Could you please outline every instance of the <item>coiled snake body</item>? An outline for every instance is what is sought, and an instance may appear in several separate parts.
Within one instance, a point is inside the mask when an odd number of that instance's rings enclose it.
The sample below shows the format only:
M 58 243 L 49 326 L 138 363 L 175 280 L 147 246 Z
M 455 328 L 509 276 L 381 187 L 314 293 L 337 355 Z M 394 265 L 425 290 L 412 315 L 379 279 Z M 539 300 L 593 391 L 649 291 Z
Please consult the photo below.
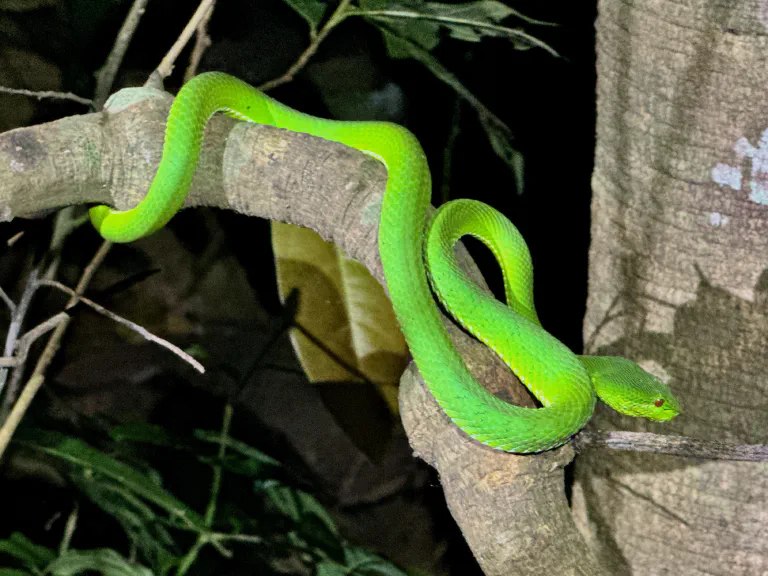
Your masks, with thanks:
M 134 209 L 119 212 L 102 205 L 91 209 L 91 220 L 104 238 L 118 242 L 129 242 L 158 230 L 181 208 L 195 171 L 206 122 L 218 110 L 238 119 L 275 126 L 336 141 L 371 155 L 385 164 L 388 174 L 379 227 L 379 250 L 394 310 L 415 362 L 431 393 L 455 424 L 477 441 L 497 449 L 519 453 L 538 452 L 562 445 L 588 421 L 594 409 L 596 391 L 602 400 L 623 413 L 659 421 L 669 420 L 680 412 L 679 404 L 665 384 L 629 360 L 615 357 L 577 356 L 540 326 L 533 302 L 531 261 L 527 246 L 516 228 L 504 216 L 483 203 L 461 199 L 441 206 L 427 227 L 427 212 L 431 195 L 431 176 L 423 150 L 415 137 L 403 127 L 383 122 L 341 122 L 316 118 L 286 107 L 243 82 L 225 74 L 212 72 L 199 75 L 181 89 L 168 115 L 162 159 L 148 193 Z M 430 280 L 438 297 L 458 322 L 498 353 L 542 404 L 542 409 L 523 408 L 506 403 L 489 393 L 471 374 L 449 338 L 430 290 Z M 457 265 L 453 248 L 460 237 L 467 234 L 477 237 L 491 249 L 502 267 L 507 304 L 492 299 L 469 280 Z

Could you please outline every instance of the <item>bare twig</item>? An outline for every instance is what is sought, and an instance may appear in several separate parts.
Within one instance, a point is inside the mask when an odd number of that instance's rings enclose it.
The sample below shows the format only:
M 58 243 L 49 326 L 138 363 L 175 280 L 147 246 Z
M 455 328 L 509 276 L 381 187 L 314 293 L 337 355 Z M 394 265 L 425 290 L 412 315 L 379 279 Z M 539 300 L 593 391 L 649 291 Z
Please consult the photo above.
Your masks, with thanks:
M 112 49 L 105 63 L 98 73 L 97 86 L 95 91 L 94 108 L 98 110 L 102 108 L 110 93 L 117 73 L 122 63 L 124 55 L 144 12 L 148 0 L 135 0 L 118 34 Z
M 28 407 L 44 381 L 44 374 L 42 372 L 34 374 L 27 383 L 14 407 L 0 429 L 0 461 L 9 442 Z
M 572 440 L 577 451 L 592 447 L 602 447 L 622 451 L 648 452 L 696 458 L 724 460 L 751 461 L 768 461 L 768 445 L 760 444 L 741 444 L 724 441 L 711 441 L 679 436 L 635 432 L 590 430 L 580 432 Z
M 189 40 L 195 32 L 198 26 L 207 16 L 215 0 L 202 0 L 200 4 L 181 34 L 158 66 L 156 70 L 162 78 L 166 78 L 172 73 L 175 61 Z
M 201 373 L 205 372 L 204 367 L 190 355 L 171 343 L 151 333 L 144 328 L 108 310 L 91 300 L 83 296 L 77 296 L 74 290 L 57 281 L 49 280 L 41 280 L 40 284 L 56 288 L 70 295 L 74 298 L 90 307 L 99 313 L 125 326 L 144 337 L 146 339 L 168 349 Z
M 62 338 L 70 321 L 68 316 L 64 321 L 60 322 L 56 327 L 41 355 L 30 378 L 13 407 L 8 417 L 3 423 L 0 429 L 0 460 L 3 455 L 12 436 L 45 379 L 44 374 L 57 352 Z M 95 272 L 103 261 L 111 247 L 112 243 L 105 240 L 83 272 L 75 290 L 75 296 L 71 297 L 67 304 L 67 308 L 74 305 L 90 283 Z
M 12 356 L 16 348 L 22 324 L 32 299 L 38 287 L 38 281 L 39 270 L 33 269 L 29 276 L 19 303 L 14 312 L 11 321 L 6 337 L 3 353 L 3 356 L 7 357 Z M 8 378 L 8 369 L 0 369 L 0 394 L 1 396 Z M 6 402 L 11 395 L 15 395 L 15 391 L 11 391 L 10 386 L 6 397 Z M 17 370 L 22 369 L 17 364 Z
M 68 92 L 48 91 L 34 91 L 0 86 L 0 92 L 10 94 L 22 95 L 37 98 L 38 100 L 47 99 L 69 100 L 84 105 L 90 105 L 94 102 L 90 99 L 84 98 Z
M 15 234 L 6 241 L 6 246 L 11 247 L 23 236 L 24 232 L 25 231 L 21 231 Z
M 59 554 L 62 555 L 69 550 L 72 537 L 76 528 L 79 515 L 79 501 L 76 500 L 67 520 L 62 538 L 59 547 Z
M 27 332 L 19 339 L 15 352 L 16 365 L 4 399 L 2 409 L 0 412 L 0 422 L 2 422 L 10 410 L 16 398 L 20 383 L 24 373 L 25 364 L 32 344 L 39 338 L 52 330 L 62 322 L 67 321 L 68 315 L 64 312 L 60 312 Z
M 42 277 L 45 279 L 53 279 L 57 273 L 61 260 L 62 249 L 65 241 L 72 231 L 89 220 L 89 216 L 87 211 L 83 212 L 76 206 L 67 206 L 57 212 L 54 221 L 54 225 L 48 249 L 48 253 L 52 255 L 51 260 Z M 81 212 L 81 216 L 76 216 L 77 212 Z
M 211 18 L 215 7 L 215 0 L 214 0 L 206 14 L 200 21 L 197 26 L 195 43 L 190 58 L 190 62 L 184 76 L 184 81 L 186 82 L 196 75 L 200 61 L 205 51 L 210 47 L 212 43 L 207 31 L 207 25 Z
M 342 0 L 327 22 L 319 32 L 311 41 L 309 45 L 296 61 L 281 77 L 267 82 L 258 87 L 261 91 L 267 91 L 281 85 L 292 81 L 294 77 L 307 63 L 316 52 L 322 42 L 332 29 L 344 20 L 348 15 L 348 7 L 351 0 Z
M 4 290 L 0 286 L 0 298 L 4 301 L 10 312 L 13 317 L 14 312 L 15 314 L 16 306 L 14 302 L 13 302 Z
M 196 541 L 181 561 L 176 572 L 177 576 L 184 576 L 197 558 L 200 551 L 208 542 L 213 545 L 226 557 L 231 557 L 231 552 L 225 548 L 219 541 L 212 538 L 209 532 L 200 532 Z M 214 523 L 218 498 L 220 493 L 222 474 L 222 466 L 218 463 L 213 466 L 213 475 L 208 504 L 204 519 L 206 527 L 210 529 Z M 220 463 L 226 455 L 226 450 L 233 411 L 232 405 L 227 403 L 225 407 L 217 457 Z

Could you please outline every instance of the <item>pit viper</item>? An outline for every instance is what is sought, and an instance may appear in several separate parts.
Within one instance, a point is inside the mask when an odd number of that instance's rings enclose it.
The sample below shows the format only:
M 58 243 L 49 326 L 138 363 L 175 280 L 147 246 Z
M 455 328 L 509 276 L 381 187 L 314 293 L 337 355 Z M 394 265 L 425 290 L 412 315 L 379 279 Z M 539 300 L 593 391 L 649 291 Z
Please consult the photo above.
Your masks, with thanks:
M 353 147 L 385 164 L 388 173 L 380 214 L 378 246 L 391 302 L 416 366 L 441 408 L 461 430 L 482 444 L 511 453 L 536 453 L 560 446 L 583 427 L 593 414 L 597 396 L 619 412 L 656 421 L 668 421 L 680 412 L 680 405 L 666 384 L 631 361 L 620 357 L 578 356 L 541 327 L 533 302 L 533 279 L 531 258 L 525 241 L 511 222 L 490 206 L 473 200 L 456 200 L 443 205 L 430 220 L 427 215 L 431 196 L 431 175 L 424 152 L 415 136 L 400 125 L 382 122 L 346 122 L 321 119 L 291 109 L 232 76 L 217 72 L 201 73 L 181 88 L 167 117 L 162 158 L 148 192 L 136 207 L 122 212 L 101 205 L 90 209 L 91 220 L 103 238 L 116 242 L 130 242 L 161 229 L 182 206 L 198 162 L 205 125 L 213 114 L 222 112 L 237 119 L 305 133 Z M 507 403 L 487 391 L 470 373 L 443 324 L 430 284 L 440 302 L 463 327 L 496 352 L 542 405 L 538 408 L 526 408 Z M 465 235 L 474 236 L 491 249 L 502 268 L 506 303 L 493 299 L 471 281 L 458 265 L 454 250 L 456 242 Z

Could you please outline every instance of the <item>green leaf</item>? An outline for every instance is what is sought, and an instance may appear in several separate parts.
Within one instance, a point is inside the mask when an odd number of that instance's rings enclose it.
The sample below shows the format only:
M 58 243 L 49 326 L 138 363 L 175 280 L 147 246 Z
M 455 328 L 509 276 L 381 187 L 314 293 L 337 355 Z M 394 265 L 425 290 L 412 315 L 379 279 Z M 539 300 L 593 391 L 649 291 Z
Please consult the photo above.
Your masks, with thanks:
M 33 576 L 33 574 L 29 572 L 21 570 L 14 569 L 0 568 L 0 576 Z
M 161 517 L 153 507 L 148 505 L 141 499 L 121 485 L 102 476 L 83 472 L 73 475 L 73 480 L 84 493 L 98 506 L 117 520 L 131 541 L 158 573 L 165 573 L 167 568 L 177 563 L 176 546 L 172 536 L 166 528 Z
M 244 442 L 228 437 L 222 438 L 220 431 L 195 430 L 194 435 L 200 440 L 221 445 L 222 444 L 228 448 L 248 458 L 270 466 L 281 466 L 280 462 Z
M 317 29 L 327 9 L 327 5 L 316 0 L 284 0 L 287 4 L 303 18 L 309 24 L 312 37 L 316 35 Z
M 256 490 L 264 492 L 279 511 L 300 525 L 307 517 L 312 516 L 318 519 L 321 523 L 331 534 L 338 535 L 338 530 L 334 521 L 322 505 L 311 495 L 303 491 L 285 485 L 275 480 L 254 483 Z
M 109 433 L 112 438 L 118 442 L 123 442 L 127 441 L 145 443 L 166 447 L 178 447 L 178 440 L 168 433 L 166 429 L 161 426 L 144 423 L 136 423 L 117 426 L 112 428 Z
M 397 35 L 414 43 L 427 50 L 432 50 L 439 42 L 438 32 L 441 27 L 447 29 L 453 38 L 464 41 L 478 42 L 484 37 L 494 37 L 507 38 L 519 49 L 527 49 L 535 46 L 543 49 L 557 57 L 557 52 L 547 44 L 521 29 L 500 25 L 501 21 L 513 15 L 532 24 L 550 25 L 552 24 L 528 18 L 496 0 L 483 0 L 462 4 L 427 3 L 419 0 L 409 0 L 392 3 L 368 0 L 361 0 L 361 8 L 350 10 L 349 15 L 362 16 L 376 24 L 385 26 Z M 397 58 L 404 57 L 393 51 L 387 41 L 390 56 Z
M 361 10 L 350 10 L 351 15 L 364 16 L 375 24 L 381 24 L 396 32 L 397 35 L 413 42 L 426 50 L 431 50 L 437 46 L 440 40 L 439 35 L 439 24 L 424 18 L 419 17 L 424 6 L 423 2 L 411 0 L 403 0 L 397 3 L 392 3 L 385 0 L 360 0 Z M 392 44 L 385 35 L 388 53 L 390 57 L 398 59 L 410 57 L 408 51 L 403 51 L 396 43 Z
M 184 524 L 194 527 L 201 531 L 207 531 L 203 519 L 196 512 L 164 490 L 153 478 L 97 450 L 81 440 L 55 432 L 39 430 L 25 430 L 17 433 L 16 442 L 50 455 L 64 460 L 74 465 L 110 478 L 120 484 L 126 489 L 166 510 L 173 520 L 180 519 Z
M 344 565 L 338 563 L 333 561 L 323 561 L 318 565 L 316 575 L 319 576 L 408 576 L 406 572 L 402 571 L 398 567 L 375 554 L 362 548 L 346 548 L 344 552 Z
M 52 561 L 56 558 L 56 553 L 52 550 L 46 547 L 34 543 L 21 533 L 15 532 L 7 540 L 0 540 L 0 554 L 7 554 L 19 560 L 26 566 L 32 569 L 42 570 Z
M 153 572 L 145 567 L 131 563 L 112 549 L 97 549 L 85 551 L 71 550 L 65 553 L 48 566 L 47 572 L 54 576 L 73 576 L 88 571 L 95 571 L 106 576 L 153 576 Z
M 317 565 L 316 576 L 347 576 L 348 572 L 346 568 L 342 565 L 332 561 L 323 561 Z
M 345 550 L 345 559 L 347 566 L 351 570 L 348 574 L 356 576 L 407 576 L 407 574 L 391 563 L 383 559 L 371 551 L 361 548 L 350 547 Z

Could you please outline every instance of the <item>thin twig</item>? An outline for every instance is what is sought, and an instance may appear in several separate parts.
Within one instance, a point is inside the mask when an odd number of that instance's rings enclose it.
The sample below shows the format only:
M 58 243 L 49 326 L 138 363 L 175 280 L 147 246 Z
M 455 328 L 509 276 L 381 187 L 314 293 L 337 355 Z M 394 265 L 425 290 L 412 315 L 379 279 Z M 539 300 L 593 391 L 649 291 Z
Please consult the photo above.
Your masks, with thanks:
M 0 458 L 1 460 L 11 438 L 45 379 L 44 375 L 59 348 L 61 340 L 71 319 L 69 317 L 56 326 L 37 363 L 30 379 L 26 384 L 8 417 L 0 428 Z M 69 299 L 67 307 L 74 305 L 77 301 L 77 297 L 85 291 L 93 276 L 111 248 L 112 243 L 105 240 L 83 272 L 75 290 L 76 295 Z
M 121 65 L 126 51 L 142 17 L 148 0 L 135 0 L 116 38 L 112 49 L 105 63 L 99 71 L 98 75 L 94 101 L 94 108 L 99 111 L 106 101 L 112 89 L 116 75 Z
M 48 249 L 48 253 L 52 255 L 51 260 L 43 275 L 43 279 L 51 279 L 55 278 L 57 272 L 61 261 L 62 250 L 66 239 L 75 229 L 89 221 L 89 215 L 87 211 L 78 210 L 78 206 L 67 206 L 57 212 L 54 221 L 54 225 Z M 80 215 L 76 216 L 79 211 Z
M 23 322 L 32 299 L 38 287 L 38 279 L 39 271 L 35 269 L 30 272 L 25 288 L 18 305 L 15 310 L 7 333 L 3 352 L 3 356 L 7 357 L 12 356 L 16 348 L 18 339 Z M 0 369 L 0 395 L 2 395 L 4 389 L 8 378 L 8 369 Z M 11 394 L 10 391 L 6 396 L 6 402 Z M 22 369 L 18 366 L 17 370 Z
M 202 0 L 197 9 L 176 41 L 161 62 L 156 71 L 163 78 L 169 77 L 173 70 L 174 64 L 179 55 L 195 32 L 200 22 L 205 19 L 215 0 Z
M 306 338 L 326 355 L 353 376 L 361 379 L 366 384 L 371 385 L 375 383 L 367 375 L 351 364 L 345 361 L 344 358 L 337 354 L 301 324 L 295 321 L 291 327 L 296 329 Z
M 255 544 L 260 544 L 264 542 L 263 538 L 259 536 L 243 534 L 212 533 L 210 538 L 214 541 L 220 541 L 229 540 L 252 543 Z
M 70 543 L 73 535 L 76 528 L 79 515 L 79 501 L 76 500 L 67 520 L 62 538 L 59 548 L 59 554 L 62 555 L 69 550 Z
M 32 344 L 39 338 L 54 329 L 61 323 L 67 320 L 68 316 L 65 312 L 60 312 L 27 332 L 20 338 L 16 347 L 15 360 L 16 358 L 16 366 L 9 384 L 0 415 L 0 422 L 4 421 L 5 417 L 10 410 L 16 398 L 22 377 L 23 377 L 25 364 Z
M 220 464 L 213 465 L 213 476 L 209 501 L 205 515 L 205 523 L 208 528 L 212 527 L 214 523 L 218 497 L 221 484 L 222 468 Z M 224 410 L 218 453 L 218 462 L 222 462 L 226 454 L 226 450 L 233 413 L 233 408 L 231 404 L 227 403 Z
M 15 234 L 6 241 L 6 245 L 10 248 L 11 247 L 24 235 L 24 231 L 22 230 Z
M 19 398 L 5 421 L 0 429 L 0 461 L 2 457 L 15 431 L 37 392 L 44 382 L 44 377 L 43 373 L 35 373 L 26 384 Z
M 704 440 L 681 436 L 634 432 L 618 431 L 589 430 L 580 432 L 572 440 L 577 451 L 593 447 L 602 447 L 620 451 L 649 452 L 695 458 L 723 460 L 750 461 L 768 461 L 768 445 L 762 444 L 740 444 L 733 442 Z
M 267 82 L 257 88 L 262 91 L 267 91 L 293 80 L 294 76 L 302 69 L 316 52 L 322 42 L 332 29 L 344 20 L 348 15 L 348 7 L 351 0 L 341 0 L 341 1 L 329 19 L 317 35 L 311 41 L 309 45 L 296 61 L 281 77 Z
M 205 373 L 205 368 L 196 359 L 168 341 L 156 336 L 141 326 L 110 311 L 91 300 L 83 296 L 77 296 L 74 290 L 57 281 L 49 280 L 41 280 L 40 284 L 56 288 L 74 297 L 79 301 L 112 320 L 125 326 L 142 336 L 146 339 L 168 349 L 201 373 Z
M 176 576 L 183 576 L 196 560 L 201 549 L 208 543 L 215 545 L 226 551 L 225 555 L 230 552 L 223 547 L 220 542 L 212 538 L 209 532 L 200 532 L 195 542 L 180 563 Z M 209 529 L 213 526 L 221 484 L 222 468 L 220 464 L 213 464 L 213 475 L 208 505 L 204 517 L 205 526 Z M 232 404 L 226 403 L 224 411 L 218 453 L 218 462 L 222 462 L 226 454 L 226 446 L 228 442 L 233 411 Z
M 2 288 L 0 286 L 0 298 L 4 301 L 10 312 L 13 317 L 16 309 L 16 305 Z
M 39 100 L 46 99 L 70 100 L 83 105 L 91 105 L 93 101 L 68 92 L 48 91 L 34 91 L 0 86 L 0 92 L 10 94 L 21 95 L 33 97 Z
M 186 82 L 196 75 L 199 64 L 205 51 L 211 46 L 212 42 L 207 30 L 207 26 L 212 16 L 215 6 L 215 0 L 214 0 L 206 14 L 197 25 L 195 43 L 190 58 L 190 62 L 185 72 L 184 81 Z

